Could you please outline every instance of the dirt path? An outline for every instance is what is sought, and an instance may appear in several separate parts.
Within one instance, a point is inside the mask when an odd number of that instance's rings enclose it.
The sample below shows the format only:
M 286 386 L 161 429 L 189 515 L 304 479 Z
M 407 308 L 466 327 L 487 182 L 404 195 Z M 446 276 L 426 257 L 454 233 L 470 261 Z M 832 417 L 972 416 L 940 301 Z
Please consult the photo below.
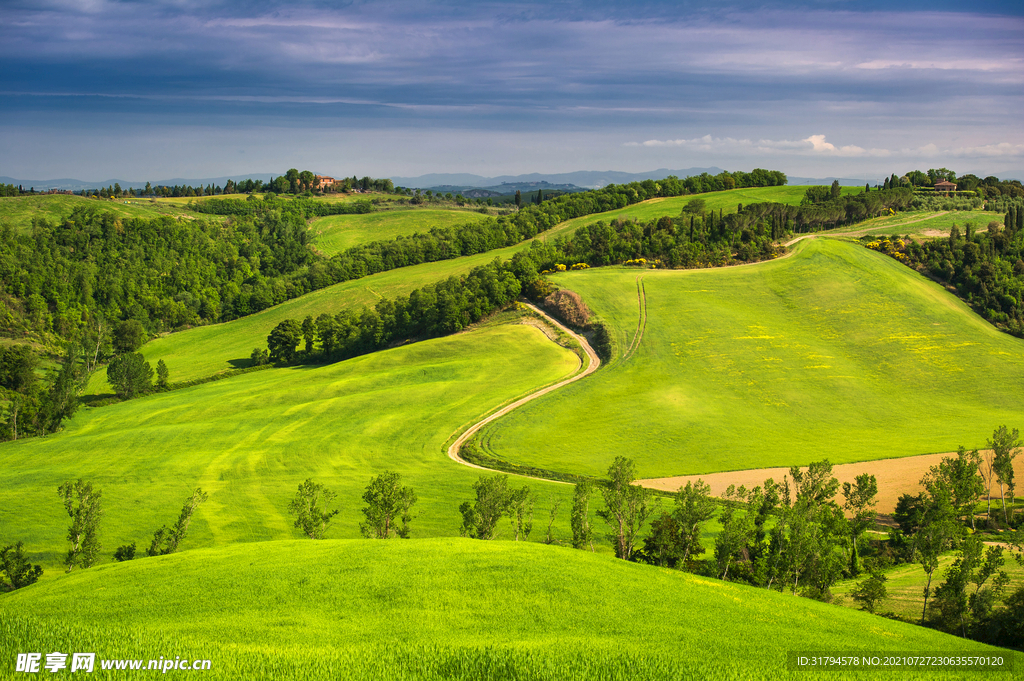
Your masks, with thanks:
M 584 370 L 564 380 L 536 391 L 504 407 L 475 423 L 463 432 L 447 450 L 448 456 L 454 461 L 463 465 L 482 470 L 493 470 L 464 460 L 460 455 L 460 450 L 463 444 L 480 430 L 485 425 L 501 417 L 519 407 L 537 398 L 583 378 L 595 372 L 600 365 L 600 359 L 584 337 L 574 332 L 532 304 L 526 304 L 532 309 L 558 328 L 580 343 L 589 358 L 589 364 Z M 557 482 L 534 476 L 517 476 L 551 482 Z
M 857 475 L 868 473 L 876 476 L 878 490 L 876 511 L 883 514 L 890 514 L 894 511 L 898 498 L 903 494 L 915 494 L 921 491 L 919 482 L 932 466 L 939 464 L 944 457 L 955 456 L 955 453 L 939 453 L 915 456 L 835 465 L 832 474 L 841 482 L 853 483 Z M 766 479 L 772 478 L 779 483 L 790 469 L 779 467 L 685 476 L 641 480 L 637 483 L 649 488 L 674 492 L 687 483 L 701 479 L 711 486 L 712 496 L 721 497 L 729 485 L 752 487 L 763 484 Z M 1024 473 L 1024 457 L 1018 457 L 1015 461 L 1015 476 L 1019 479 Z M 993 485 L 993 498 L 998 499 L 998 487 Z

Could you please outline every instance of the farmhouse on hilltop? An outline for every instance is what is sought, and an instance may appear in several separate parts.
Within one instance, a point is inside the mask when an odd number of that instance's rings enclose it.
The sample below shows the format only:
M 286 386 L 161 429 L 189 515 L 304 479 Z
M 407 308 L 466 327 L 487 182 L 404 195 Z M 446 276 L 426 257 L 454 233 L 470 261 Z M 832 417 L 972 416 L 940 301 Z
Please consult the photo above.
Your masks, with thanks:
M 332 187 L 337 181 L 332 177 L 319 175 L 315 175 L 315 181 L 314 183 L 317 188 L 322 190 L 328 187 Z
M 950 182 L 946 180 L 943 180 L 935 183 L 934 188 L 936 192 L 947 192 L 956 191 L 957 187 L 955 183 Z

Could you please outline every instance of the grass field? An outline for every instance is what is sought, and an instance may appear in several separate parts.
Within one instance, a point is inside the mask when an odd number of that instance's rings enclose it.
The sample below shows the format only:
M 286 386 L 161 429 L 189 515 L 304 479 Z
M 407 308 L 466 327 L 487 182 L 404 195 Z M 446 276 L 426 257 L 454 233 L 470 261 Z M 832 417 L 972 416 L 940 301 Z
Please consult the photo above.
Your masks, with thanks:
M 150 218 L 164 216 L 197 218 L 217 221 L 225 219 L 220 216 L 191 213 L 186 207 L 187 200 L 182 199 L 180 204 L 160 199 L 154 201 L 149 199 L 94 199 L 70 195 L 31 195 L 16 197 L 0 197 L 0 224 L 6 224 L 18 231 L 30 230 L 33 219 L 42 218 L 50 222 L 58 222 L 69 216 L 74 208 L 82 206 L 113 212 L 121 216 Z
M 914 626 L 790 596 L 627 562 L 583 551 L 519 542 L 482 542 L 465 539 L 406 540 L 290 541 L 239 545 L 103 566 L 61 577 L 0 598 L 0 631 L 17 651 L 94 651 L 100 657 L 210 659 L 212 669 L 203 678 L 507 679 L 747 679 L 820 678 L 812 672 L 786 672 L 787 651 L 853 651 L 1010 653 Z M 930 672 L 925 679 L 958 678 L 951 673 Z M 1006 672 L 985 678 L 1011 678 Z
M 886 571 L 887 578 L 886 587 L 889 596 L 877 604 L 876 612 L 894 612 L 906 621 L 920 622 L 923 605 L 923 591 L 927 583 L 927 576 L 920 564 L 904 564 Z M 839 581 L 832 589 L 833 593 L 843 597 L 842 605 L 852 608 L 859 607 L 849 594 L 857 589 L 859 583 L 869 575 L 864 574 L 860 579 Z M 1011 580 L 1005 593 L 1011 593 L 1024 583 L 1024 570 L 1008 555 L 1002 569 L 1007 572 Z M 939 566 L 933 576 L 932 589 L 946 579 L 945 574 L 957 557 L 953 552 L 939 557 Z
M 777 187 L 749 188 L 667 198 L 655 198 L 620 209 L 565 221 L 546 233 L 542 238 L 570 234 L 581 226 L 603 221 L 608 222 L 615 219 L 629 219 L 646 221 L 664 216 L 678 217 L 686 204 L 695 199 L 704 199 L 706 212 L 722 210 L 727 214 L 735 213 L 739 204 L 771 202 L 799 205 L 806 192 L 807 186 L 782 186 Z M 852 187 L 842 187 L 842 195 L 861 193 L 864 188 Z
M 954 211 L 937 213 L 933 211 L 909 211 L 890 216 L 884 216 L 829 231 L 828 234 L 844 234 L 861 235 L 868 234 L 910 236 L 920 239 L 947 237 L 954 222 L 960 229 L 962 235 L 965 231 L 967 223 L 972 222 L 977 232 L 986 231 L 990 222 L 995 221 L 1001 225 L 1005 216 L 998 213 L 982 211 Z
M 184 381 L 209 376 L 218 372 L 248 366 L 253 347 L 265 348 L 268 334 L 281 321 L 288 318 L 302 320 L 308 315 L 315 317 L 322 313 L 336 313 L 344 309 L 360 310 L 364 305 L 372 306 L 382 298 L 408 294 L 413 290 L 451 276 L 465 273 L 498 257 L 506 259 L 526 244 L 481 254 L 398 269 L 330 286 L 247 317 L 221 324 L 200 327 L 163 336 L 147 343 L 140 351 L 153 366 L 162 358 L 170 370 L 170 381 Z M 94 375 L 86 391 L 90 395 L 112 393 L 102 369 Z
M 400 236 L 406 236 L 420 232 L 424 233 L 435 227 L 452 227 L 480 221 L 488 217 L 475 211 L 464 210 L 414 209 L 381 211 L 367 214 L 326 216 L 313 221 L 309 229 L 313 235 L 312 242 L 319 252 L 328 257 L 352 247 L 375 241 L 390 240 Z
M 793 257 L 761 264 L 714 270 L 643 271 L 649 321 L 638 349 L 629 360 L 620 359 L 638 327 L 637 270 L 606 268 L 554 275 L 554 282 L 580 293 L 589 306 L 611 325 L 619 359 L 592 377 L 536 401 L 486 428 L 481 435 L 486 450 L 515 462 L 575 473 L 602 474 L 601 463 L 618 454 L 636 459 L 640 478 L 804 464 L 825 458 L 837 463 L 955 450 L 958 445 L 982 448 L 996 426 L 1024 427 L 1024 409 L 1017 398 L 1024 387 L 1024 341 L 1002 334 L 941 288 L 893 260 L 854 244 L 827 239 L 801 241 Z
M 442 447 L 456 430 L 504 403 L 571 373 L 580 365 L 576 355 L 548 340 L 539 329 L 523 325 L 503 325 L 409 345 L 326 366 L 268 370 L 101 408 L 80 410 L 61 434 L 0 444 L 0 526 L 4 543 L 23 540 L 34 559 L 52 572 L 66 547 L 67 519 L 55 490 L 65 480 L 85 478 L 104 491 L 103 554 L 105 562 L 119 545 L 132 541 L 145 548 L 158 526 L 173 523 L 187 494 L 198 485 L 211 495 L 197 513 L 187 543 L 192 547 L 299 537 L 286 508 L 299 483 L 310 476 L 338 492 L 339 515 L 330 537 L 358 537 L 362 493 L 372 475 L 389 468 L 400 472 L 419 495 L 413 536 L 457 535 L 461 520 L 457 505 L 470 497 L 479 472 L 450 462 Z M 537 482 L 538 514 L 546 514 L 549 493 L 571 494 L 570 486 Z M 563 512 L 559 531 L 563 539 L 568 529 L 568 512 Z

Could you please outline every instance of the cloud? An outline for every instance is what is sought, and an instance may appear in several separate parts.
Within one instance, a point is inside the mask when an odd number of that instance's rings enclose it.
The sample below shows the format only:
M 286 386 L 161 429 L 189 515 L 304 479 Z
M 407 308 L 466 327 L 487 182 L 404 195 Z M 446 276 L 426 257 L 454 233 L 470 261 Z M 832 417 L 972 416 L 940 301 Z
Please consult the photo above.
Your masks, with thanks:
M 667 140 L 649 140 L 639 143 L 635 142 L 627 143 L 626 146 L 661 147 L 680 147 L 710 152 L 734 153 L 738 151 L 763 154 L 772 153 L 810 155 L 825 155 L 841 157 L 886 157 L 891 155 L 890 151 L 883 149 L 867 149 L 854 145 L 838 147 L 826 141 L 825 135 L 812 135 L 799 141 L 762 139 L 757 141 L 746 139 L 714 138 L 708 134 L 700 138 Z

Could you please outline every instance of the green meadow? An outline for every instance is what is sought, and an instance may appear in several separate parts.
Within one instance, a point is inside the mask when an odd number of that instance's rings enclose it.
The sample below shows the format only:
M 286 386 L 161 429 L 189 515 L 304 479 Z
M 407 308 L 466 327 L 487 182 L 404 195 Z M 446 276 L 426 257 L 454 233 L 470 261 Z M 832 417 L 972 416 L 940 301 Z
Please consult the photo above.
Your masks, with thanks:
M 323 255 L 329 257 L 350 248 L 375 241 L 391 240 L 397 237 L 428 232 L 435 227 L 454 227 L 484 220 L 486 216 L 475 211 L 463 210 L 413 209 L 391 210 L 364 214 L 328 216 L 314 220 L 310 226 L 313 246 Z
M 221 216 L 196 215 L 187 210 L 184 199 L 181 204 L 170 203 L 160 199 L 155 200 L 138 198 L 114 199 L 94 199 L 71 195 L 30 195 L 15 197 L 0 197 L 0 224 L 5 224 L 18 231 L 28 231 L 34 219 L 42 218 L 50 222 L 60 222 L 69 216 L 74 209 L 83 206 L 105 211 L 110 211 L 124 217 L 136 217 L 151 218 L 165 216 L 222 220 Z
M 169 368 L 171 381 L 187 381 L 212 375 L 219 372 L 248 366 L 253 347 L 265 348 L 268 334 L 277 324 L 287 318 L 302 320 L 308 315 L 315 317 L 323 313 L 335 314 L 344 309 L 359 310 L 365 305 L 372 306 L 380 299 L 406 295 L 413 290 L 454 275 L 463 274 L 498 257 L 508 259 L 518 250 L 529 246 L 521 244 L 516 246 L 480 254 L 397 269 L 327 287 L 243 318 L 220 324 L 203 326 L 158 337 L 144 345 L 140 351 L 153 366 L 162 358 Z M 85 394 L 110 394 L 111 390 L 102 370 L 94 374 Z
M 726 214 L 737 212 L 738 204 L 774 202 L 798 206 L 804 197 L 807 186 L 782 186 L 777 187 L 746 188 L 675 197 L 650 199 L 646 201 L 619 209 L 573 219 L 565 221 L 546 233 L 545 237 L 571 234 L 581 226 L 603 221 L 607 222 L 616 219 L 647 221 L 665 216 L 678 217 L 686 204 L 695 199 L 705 200 L 705 212 L 724 210 Z M 842 194 L 854 194 L 862 192 L 864 188 L 852 187 L 842 187 Z
M 800 241 L 791 257 L 754 265 L 712 270 L 669 271 L 604 268 L 552 275 L 557 285 L 577 291 L 596 314 L 611 326 L 617 359 L 594 376 L 538 400 L 485 428 L 480 437 L 486 451 L 515 462 L 574 473 L 600 474 L 602 462 L 618 454 L 635 459 L 642 478 L 805 464 L 825 458 L 837 463 L 955 450 L 958 445 L 982 448 L 996 426 L 1024 427 L 1024 410 L 1018 398 L 1024 385 L 1024 341 L 1002 334 L 937 285 L 891 259 L 852 243 L 828 239 Z M 638 327 L 637 277 L 643 275 L 648 319 L 639 348 L 627 359 L 621 359 Z
M 885 571 L 886 579 L 887 598 L 879 602 L 876 608 L 876 612 L 892 612 L 907 621 L 916 623 L 920 621 L 923 607 L 923 591 L 927 584 L 927 575 L 919 563 L 901 565 Z M 852 608 L 859 607 L 850 595 L 868 575 L 866 573 L 861 579 L 840 581 L 832 589 L 833 593 L 842 598 L 842 605 Z M 1024 583 L 1024 570 L 1011 557 L 1006 557 L 1006 562 L 1002 568 L 1011 578 L 1005 593 L 1011 593 Z M 933 576 L 932 587 L 940 583 L 945 579 L 945 575 L 956 559 L 956 555 L 951 552 L 939 557 L 937 569 Z
M 580 362 L 574 354 L 550 341 L 536 328 L 524 325 L 500 325 L 384 351 L 325 366 L 272 369 L 99 408 L 82 408 L 60 434 L 0 444 L 0 524 L 5 542 L 24 541 L 33 559 L 54 576 L 66 547 L 67 518 L 55 491 L 63 481 L 84 478 L 104 492 L 103 560 L 109 562 L 116 547 L 135 540 L 143 551 L 160 525 L 173 523 L 186 496 L 197 486 L 211 495 L 195 516 L 185 548 L 300 537 L 287 508 L 300 482 L 311 477 L 337 492 L 340 512 L 328 537 L 359 537 L 361 496 L 371 476 L 392 468 L 419 494 L 412 536 L 457 535 L 461 524 L 458 505 L 472 496 L 471 486 L 480 472 L 449 461 L 442 447 L 456 431 L 503 404 L 576 371 Z M 551 494 L 570 495 L 571 486 L 536 482 L 538 521 Z M 563 539 L 568 533 L 568 511 L 563 511 L 558 530 Z
M 788 651 L 936 652 L 1011 655 L 1008 651 L 956 639 L 938 632 L 804 599 L 555 546 L 441 538 L 386 542 L 366 540 L 289 541 L 242 544 L 101 566 L 41 583 L 0 598 L 0 631 L 17 651 L 92 651 L 100 657 L 210 659 L 211 667 L 203 678 L 307 679 L 339 677 L 361 679 L 762 679 L 827 677 L 813 672 L 786 672 Z M 931 672 L 919 678 L 959 679 L 953 672 Z M 994 673 L 986 678 L 1011 678 L 1011 673 Z
M 829 232 L 831 234 L 841 234 L 848 233 L 856 235 L 868 234 L 904 236 L 908 235 L 918 238 L 935 238 L 949 235 L 951 229 L 954 223 L 960 228 L 962 235 L 966 230 L 966 223 L 972 223 L 976 231 L 986 231 L 990 222 L 998 222 L 1001 228 L 1005 216 L 999 213 L 984 211 L 955 211 L 945 212 L 925 211 L 911 211 L 870 219 L 854 225 L 845 226 Z

